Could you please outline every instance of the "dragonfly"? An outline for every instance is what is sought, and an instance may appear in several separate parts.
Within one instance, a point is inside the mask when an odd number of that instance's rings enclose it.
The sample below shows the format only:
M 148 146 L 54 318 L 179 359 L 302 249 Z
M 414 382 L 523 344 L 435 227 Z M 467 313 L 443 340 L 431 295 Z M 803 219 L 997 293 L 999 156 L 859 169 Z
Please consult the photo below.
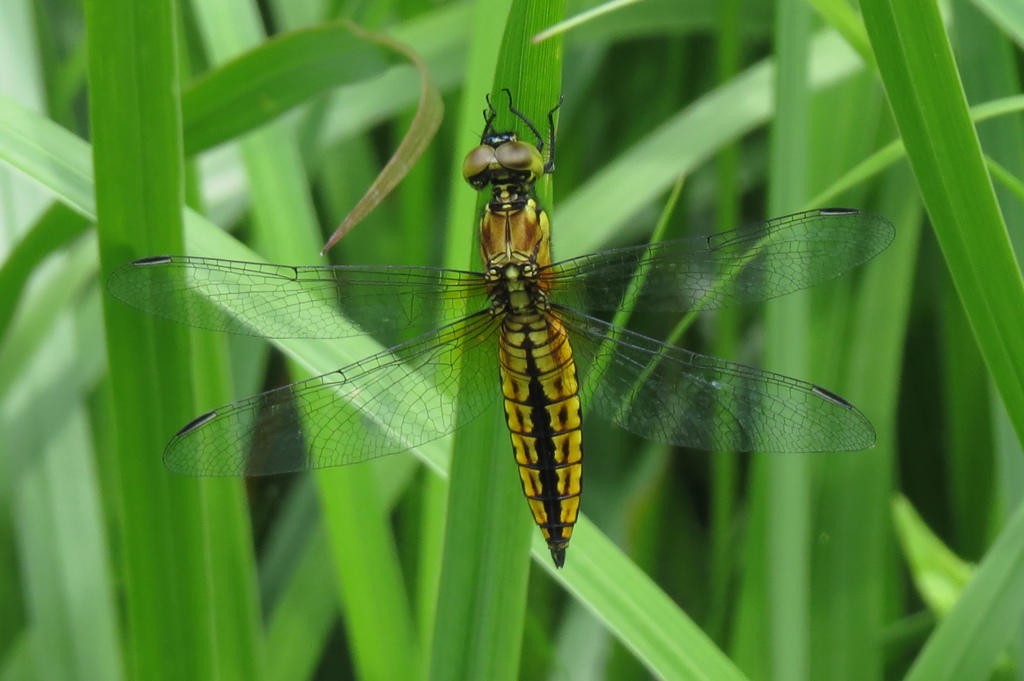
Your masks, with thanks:
M 489 408 L 500 394 L 523 490 L 556 567 L 561 567 L 581 507 L 584 413 L 596 414 L 641 437 L 673 445 L 717 451 L 809 452 L 862 450 L 874 445 L 875 433 L 867 417 L 839 395 L 815 384 L 687 350 L 610 323 L 601 318 L 624 308 L 660 312 L 704 311 L 767 300 L 834 279 L 883 251 L 895 237 L 894 227 L 882 216 L 847 208 L 826 208 L 775 218 L 753 228 L 608 250 L 556 262 L 551 259 L 551 221 L 536 197 L 536 181 L 554 170 L 554 107 L 548 114 L 548 140 L 508 99 L 509 110 L 536 139 L 520 140 L 514 131 L 495 130 L 496 111 L 489 97 L 481 143 L 466 155 L 462 174 L 472 188 L 489 194 L 479 220 L 480 272 L 426 267 L 293 266 L 176 255 L 148 257 L 121 266 L 109 277 L 108 290 L 115 298 L 151 314 L 202 329 L 263 337 L 331 339 L 411 329 L 429 330 L 335 371 L 263 392 L 198 416 L 172 437 L 163 454 L 167 469 L 190 476 L 259 476 L 353 464 L 412 449 L 446 435 Z

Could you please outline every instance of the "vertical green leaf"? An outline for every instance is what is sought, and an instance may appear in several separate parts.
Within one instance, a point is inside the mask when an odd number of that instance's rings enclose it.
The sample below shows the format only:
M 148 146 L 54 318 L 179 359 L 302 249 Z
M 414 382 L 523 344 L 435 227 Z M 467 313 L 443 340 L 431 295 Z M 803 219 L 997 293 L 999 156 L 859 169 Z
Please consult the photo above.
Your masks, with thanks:
M 163 468 L 159 454 L 168 435 L 194 415 L 188 380 L 186 331 L 143 316 L 105 297 L 106 328 L 117 428 L 115 450 L 100 453 L 100 464 L 112 471 L 116 489 L 107 490 L 108 503 L 118 503 L 120 526 L 119 571 L 123 578 L 130 677 L 142 679 L 214 678 L 214 651 L 209 608 L 213 602 L 205 576 L 203 520 L 196 483 L 172 477 Z M 181 250 L 182 157 L 173 2 L 159 0 L 142 4 L 118 0 L 92 0 L 85 5 L 89 44 L 90 104 L 101 260 L 105 272 L 134 257 Z
M 876 51 L 882 78 L 927 210 L 947 264 L 983 356 L 1019 438 L 1024 439 L 1024 336 L 1020 312 L 1024 307 L 1024 285 L 990 181 L 945 30 L 936 4 L 923 0 L 895 3 L 869 0 L 862 4 L 869 33 Z
M 445 539 L 429 676 L 434 679 L 516 679 L 518 672 L 528 570 L 529 533 L 534 531 L 517 480 L 507 430 L 499 425 L 500 402 L 496 400 L 494 408 L 457 432 L 454 447 Z M 483 125 L 478 112 L 484 107 L 483 94 L 489 91 L 499 112 L 498 128 L 510 124 L 502 88 L 510 88 L 519 109 L 537 121 L 558 100 L 561 54 L 550 44 L 534 45 L 529 41 L 535 33 L 563 18 L 564 8 L 561 2 L 513 2 L 510 13 L 503 2 L 479 3 L 477 16 L 476 77 L 467 86 L 459 139 L 468 140 Z M 465 252 L 478 253 L 476 220 L 470 217 L 471 206 L 481 204 L 460 178 L 453 191 L 461 192 L 451 218 L 456 221 L 447 250 L 449 265 L 465 266 Z M 471 239 L 460 238 L 472 224 Z M 478 138 L 465 145 L 465 151 L 478 143 Z M 501 390 L 495 370 L 494 390 Z M 500 42 L 496 29 L 506 28 Z M 488 70 L 497 59 L 496 72 Z
M 915 0 L 898 4 L 869 0 L 862 3 L 867 28 L 877 56 L 880 72 L 931 222 L 976 341 L 1019 439 L 1024 435 L 1024 347 L 1020 310 L 1024 308 L 1024 286 L 988 174 L 938 7 L 934 3 Z M 943 620 L 910 673 L 909 679 L 987 679 L 996 659 L 1018 625 L 1024 606 L 1023 565 L 1019 553 L 1022 510 L 1018 508 L 951 613 Z
M 805 454 L 778 456 L 755 455 L 755 470 L 761 468 L 767 483 L 766 514 L 767 625 L 769 631 L 772 678 L 800 681 L 810 678 L 810 542 L 811 458 Z M 776 113 L 772 122 L 769 167 L 769 215 L 783 215 L 797 210 L 806 198 L 809 175 L 809 127 L 811 98 L 809 64 L 812 12 L 801 0 L 782 0 L 777 4 L 774 36 L 777 65 L 774 88 Z M 765 366 L 789 375 L 808 376 L 812 346 L 810 339 L 810 291 L 802 291 L 768 303 L 765 307 L 766 350 L 764 356 Z

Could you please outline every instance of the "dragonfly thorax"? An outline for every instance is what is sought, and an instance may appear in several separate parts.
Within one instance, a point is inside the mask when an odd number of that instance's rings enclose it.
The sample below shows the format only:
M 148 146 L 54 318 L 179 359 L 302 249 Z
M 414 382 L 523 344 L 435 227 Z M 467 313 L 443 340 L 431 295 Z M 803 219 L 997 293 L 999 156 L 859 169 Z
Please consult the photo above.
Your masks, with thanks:
M 488 279 L 490 283 L 491 311 L 493 315 L 511 314 L 516 315 L 532 315 L 547 309 L 547 296 L 539 284 L 539 271 L 534 262 L 506 262 L 502 264 L 492 264 L 488 269 Z

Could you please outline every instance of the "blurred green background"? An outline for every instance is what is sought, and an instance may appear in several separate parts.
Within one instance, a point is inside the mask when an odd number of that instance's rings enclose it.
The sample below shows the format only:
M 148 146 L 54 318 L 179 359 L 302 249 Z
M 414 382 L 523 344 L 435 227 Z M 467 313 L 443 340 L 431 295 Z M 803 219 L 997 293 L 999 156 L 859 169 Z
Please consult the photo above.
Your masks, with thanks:
M 647 0 L 593 18 L 534 48 L 528 39 L 539 29 L 593 7 L 590 3 L 276 0 L 89 0 L 3 0 L 0 41 L 0 679 L 716 679 L 1024 679 L 1024 464 L 1024 287 L 1011 244 L 1024 245 L 1023 14 L 1018 0 L 905 2 Z M 500 416 L 418 450 L 355 467 L 250 481 L 183 479 L 165 472 L 159 456 L 170 435 L 196 414 L 304 374 L 328 372 L 373 351 L 372 340 L 278 344 L 195 333 L 144 317 L 104 296 L 103 281 L 118 263 L 162 252 L 313 264 L 326 237 L 368 188 L 410 127 L 422 85 L 415 69 L 392 52 L 352 35 L 342 18 L 402 42 L 425 62 L 447 110 L 436 137 L 399 187 L 330 253 L 330 263 L 475 266 L 475 193 L 460 180 L 462 157 L 480 137 L 484 93 L 512 86 L 523 109 L 538 122 L 562 92 L 556 174 L 544 185 L 559 259 L 648 239 L 674 186 L 681 189 L 665 238 L 716 232 L 811 207 L 840 205 L 880 212 L 896 225 L 897 241 L 871 264 L 826 286 L 756 309 L 705 314 L 685 334 L 686 347 L 826 385 L 856 404 L 874 423 L 879 443 L 866 452 L 771 456 L 671 450 L 588 419 L 585 511 L 562 570 L 556 572 L 522 499 Z M 639 315 L 637 329 L 664 334 L 666 320 Z

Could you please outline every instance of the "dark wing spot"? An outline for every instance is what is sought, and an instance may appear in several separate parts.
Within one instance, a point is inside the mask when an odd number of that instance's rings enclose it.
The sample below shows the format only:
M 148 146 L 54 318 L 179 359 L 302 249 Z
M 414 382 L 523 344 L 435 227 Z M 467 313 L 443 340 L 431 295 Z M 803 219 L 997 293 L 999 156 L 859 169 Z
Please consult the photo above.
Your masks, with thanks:
M 843 408 L 852 409 L 853 405 L 843 398 L 836 394 L 826 389 L 819 386 L 812 386 L 812 392 L 829 401 Z

